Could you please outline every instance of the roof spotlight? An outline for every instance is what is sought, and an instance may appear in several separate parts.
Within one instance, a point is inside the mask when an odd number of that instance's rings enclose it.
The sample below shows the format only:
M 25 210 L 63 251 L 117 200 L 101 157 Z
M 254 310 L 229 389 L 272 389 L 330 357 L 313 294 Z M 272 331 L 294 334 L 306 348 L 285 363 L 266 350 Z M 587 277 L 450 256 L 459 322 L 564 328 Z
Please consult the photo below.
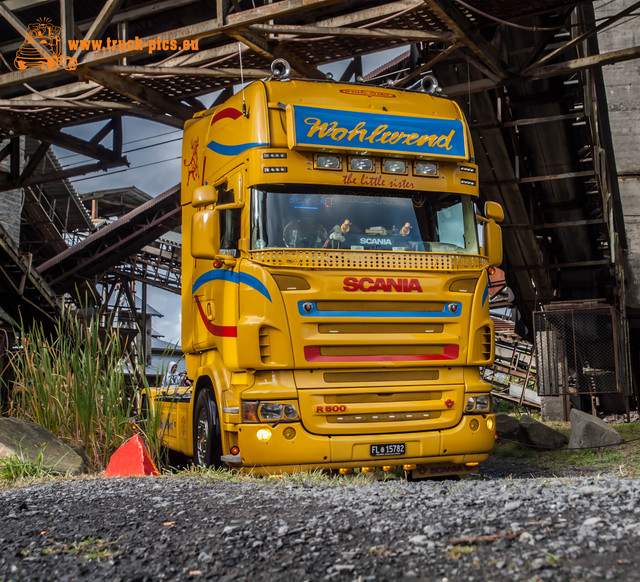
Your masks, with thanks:
M 279 58 L 273 61 L 271 65 L 271 70 L 275 79 L 285 79 L 289 76 L 291 72 L 291 68 L 288 62 L 285 59 Z

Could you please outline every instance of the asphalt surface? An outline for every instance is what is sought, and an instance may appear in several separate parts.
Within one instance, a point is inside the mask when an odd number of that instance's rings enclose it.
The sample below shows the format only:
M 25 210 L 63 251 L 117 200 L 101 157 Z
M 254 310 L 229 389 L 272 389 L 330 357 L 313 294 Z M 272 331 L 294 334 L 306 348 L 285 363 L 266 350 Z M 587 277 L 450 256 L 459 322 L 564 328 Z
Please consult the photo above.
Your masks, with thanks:
M 640 481 L 604 476 L 574 476 L 561 478 L 536 475 L 536 469 L 497 460 L 486 464 L 480 476 L 456 481 L 375 481 L 350 485 L 339 479 L 317 483 L 300 483 L 287 480 L 260 479 L 237 482 L 190 477 L 104 478 L 49 482 L 0 491 L 0 581 L 13 580 L 150 580 L 310 580 L 363 581 L 430 580 L 640 580 L 636 557 L 640 549 Z

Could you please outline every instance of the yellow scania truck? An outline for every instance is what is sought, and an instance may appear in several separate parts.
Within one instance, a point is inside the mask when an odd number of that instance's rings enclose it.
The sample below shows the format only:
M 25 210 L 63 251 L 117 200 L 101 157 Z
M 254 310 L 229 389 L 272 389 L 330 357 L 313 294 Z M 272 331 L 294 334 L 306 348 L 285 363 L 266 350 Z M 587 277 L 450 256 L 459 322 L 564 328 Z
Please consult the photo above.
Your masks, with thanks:
M 182 162 L 182 343 L 191 386 L 157 391 L 154 399 L 162 408 L 165 444 L 205 466 L 225 466 L 261 473 L 291 472 L 317 468 L 342 472 L 405 469 L 417 477 L 468 472 L 486 459 L 496 436 L 489 385 L 481 379 L 479 368 L 492 362 L 494 356 L 493 327 L 489 316 L 488 269 L 502 262 L 500 205 L 489 202 L 479 212 L 477 168 L 467 123 L 454 101 L 425 93 L 334 82 L 295 80 L 282 76 L 250 84 L 219 106 L 198 114 L 185 125 Z

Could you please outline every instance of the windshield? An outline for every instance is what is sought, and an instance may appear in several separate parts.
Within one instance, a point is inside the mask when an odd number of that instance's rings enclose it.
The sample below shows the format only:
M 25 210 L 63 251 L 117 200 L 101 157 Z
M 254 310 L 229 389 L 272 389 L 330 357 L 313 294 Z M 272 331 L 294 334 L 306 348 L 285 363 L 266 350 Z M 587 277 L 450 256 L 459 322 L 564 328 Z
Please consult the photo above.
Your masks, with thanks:
M 458 194 L 426 192 L 398 192 L 390 190 L 370 190 L 365 192 L 349 188 L 290 185 L 270 185 L 252 189 L 251 224 L 251 249 L 280 248 L 310 248 L 466 253 L 478 254 L 478 242 L 473 201 L 471 197 Z

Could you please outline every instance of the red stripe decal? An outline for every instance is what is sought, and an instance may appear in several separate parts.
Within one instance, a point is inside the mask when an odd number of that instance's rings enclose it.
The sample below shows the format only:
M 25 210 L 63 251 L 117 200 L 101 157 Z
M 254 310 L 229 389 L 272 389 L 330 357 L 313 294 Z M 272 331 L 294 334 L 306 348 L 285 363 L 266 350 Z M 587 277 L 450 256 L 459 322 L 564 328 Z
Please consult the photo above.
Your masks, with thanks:
M 202 178 L 201 185 L 204 185 L 205 175 L 206 162 L 207 160 L 206 153 L 203 160 L 202 174 Z
M 383 355 L 361 356 L 325 356 L 321 355 L 320 346 L 306 346 L 304 349 L 305 357 L 308 362 L 377 362 L 400 361 L 418 361 L 441 360 L 453 360 L 458 358 L 459 352 L 459 346 L 455 345 L 445 345 L 442 354 L 428 355 Z
M 205 326 L 210 333 L 215 336 L 222 337 L 237 337 L 237 326 L 218 326 L 210 322 L 207 318 L 205 314 L 201 304 L 197 296 L 194 296 L 201 318 Z
M 214 115 L 210 123 L 211 126 L 218 121 L 226 118 L 230 118 L 234 120 L 242 116 L 242 112 L 234 108 L 226 108 Z

